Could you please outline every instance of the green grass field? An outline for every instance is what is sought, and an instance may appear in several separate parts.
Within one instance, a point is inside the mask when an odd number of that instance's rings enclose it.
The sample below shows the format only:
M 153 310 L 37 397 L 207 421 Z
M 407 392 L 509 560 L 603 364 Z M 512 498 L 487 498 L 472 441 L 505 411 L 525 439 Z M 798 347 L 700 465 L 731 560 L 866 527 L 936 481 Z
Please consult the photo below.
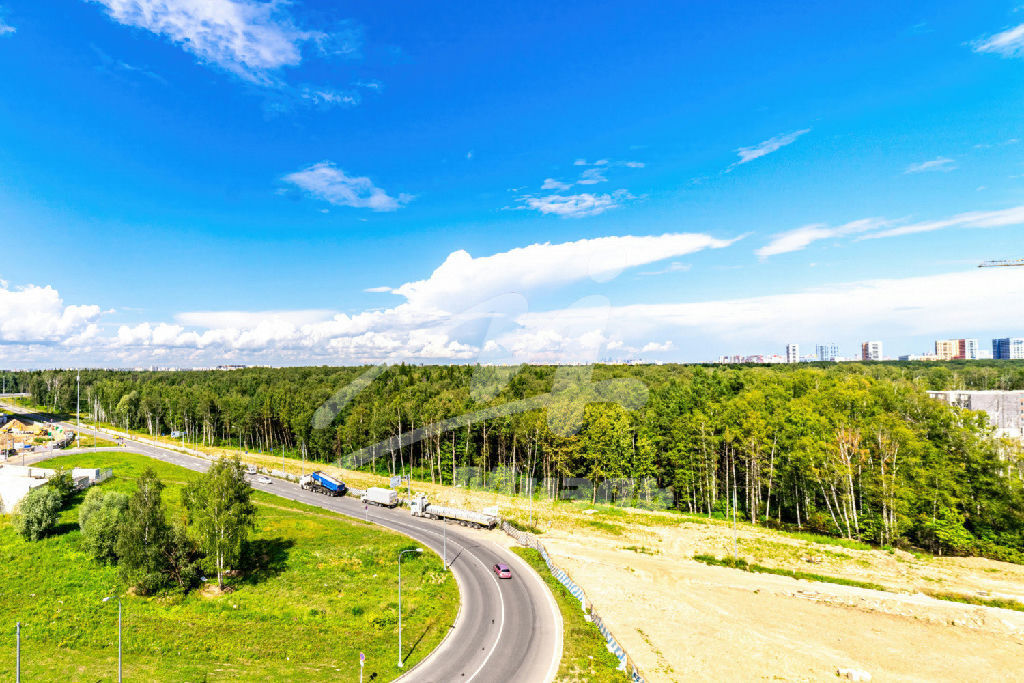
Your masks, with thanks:
M 616 669 L 620 662 L 608 650 L 603 636 L 594 624 L 585 620 L 578 600 L 551 574 L 539 552 L 531 548 L 514 547 L 512 551 L 520 556 L 539 573 L 552 592 L 559 607 L 563 621 L 563 652 L 556 681 L 560 683 L 620 683 L 627 680 L 626 674 Z
M 260 559 L 259 569 L 233 580 L 234 591 L 213 598 L 194 593 L 146 598 L 127 595 L 114 568 L 97 565 L 80 550 L 77 511 L 81 495 L 64 511 L 57 534 L 35 543 L 23 541 L 12 529 L 9 517 L 0 516 L 0 680 L 13 680 L 15 664 L 15 622 L 22 622 L 22 680 L 112 681 L 117 671 L 117 596 L 123 600 L 124 674 L 126 680 L 166 681 L 243 680 L 280 681 L 309 680 L 358 680 L 360 651 L 366 653 L 365 681 L 386 681 L 397 677 L 397 553 L 416 544 L 402 535 L 257 491 L 253 496 L 259 510 L 258 527 L 252 539 Z M 458 588 L 435 554 L 428 551 L 421 556 L 405 555 L 402 568 L 403 642 L 407 669 L 427 655 L 447 633 L 458 611 Z M 45 465 L 113 467 L 115 477 L 102 486 L 129 492 L 145 466 L 152 465 L 167 486 L 163 494 L 171 516 L 181 515 L 180 488 L 197 473 L 130 453 L 98 452 L 54 458 Z

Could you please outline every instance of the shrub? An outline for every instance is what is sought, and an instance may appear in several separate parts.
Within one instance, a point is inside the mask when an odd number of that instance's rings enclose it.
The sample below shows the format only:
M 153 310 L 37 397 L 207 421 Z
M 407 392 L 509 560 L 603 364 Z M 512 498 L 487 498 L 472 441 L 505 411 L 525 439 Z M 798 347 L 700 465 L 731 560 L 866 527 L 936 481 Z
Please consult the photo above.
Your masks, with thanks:
M 34 541 L 40 539 L 56 527 L 62 505 L 61 495 L 53 488 L 49 486 L 41 486 L 31 491 L 16 508 L 13 521 L 16 530 L 24 539 Z
M 48 484 L 60 497 L 62 505 L 67 502 L 74 493 L 75 489 L 74 481 L 70 472 L 62 468 L 58 468 L 55 473 L 48 480 Z
M 110 564 L 117 564 L 117 539 L 127 513 L 129 497 L 124 493 L 112 491 L 105 492 L 95 487 L 86 496 L 79 513 L 79 524 L 82 531 L 82 546 L 84 551 L 97 561 Z

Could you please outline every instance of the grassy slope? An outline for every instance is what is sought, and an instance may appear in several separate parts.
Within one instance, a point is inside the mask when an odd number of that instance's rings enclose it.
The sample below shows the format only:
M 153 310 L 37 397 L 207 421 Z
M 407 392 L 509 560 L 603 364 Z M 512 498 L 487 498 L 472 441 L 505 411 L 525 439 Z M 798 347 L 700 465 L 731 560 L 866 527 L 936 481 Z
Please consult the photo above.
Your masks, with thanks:
M 8 517 L 0 519 L 0 678 L 14 677 L 14 621 L 22 621 L 22 670 L 27 680 L 107 680 L 116 672 L 117 602 L 102 603 L 103 596 L 123 595 L 125 678 L 140 680 L 185 681 L 235 679 L 272 681 L 357 679 L 359 651 L 367 654 L 366 680 L 389 680 L 397 676 L 397 552 L 415 544 L 403 536 L 314 508 L 257 492 L 260 525 L 253 540 L 260 544 L 264 567 L 252 576 L 238 580 L 235 591 L 213 599 L 196 594 L 157 598 L 126 597 L 113 568 L 96 565 L 80 551 L 76 512 L 81 497 L 64 513 L 59 534 L 36 543 L 25 542 L 13 532 Z M 409 667 L 429 653 L 449 630 L 458 609 L 458 588 L 432 552 L 403 561 L 403 639 Z M 102 486 L 131 492 L 135 478 L 150 464 L 168 486 L 163 495 L 172 515 L 180 513 L 180 486 L 196 473 L 133 454 L 101 452 L 56 458 L 47 464 L 90 467 L 113 466 L 116 477 Z
M 615 669 L 619 663 L 617 658 L 608 651 L 604 638 L 594 624 L 585 620 L 579 602 L 551 574 L 539 553 L 531 548 L 516 547 L 512 549 L 538 572 L 552 591 L 563 617 L 563 653 L 556 680 L 560 683 L 583 682 L 591 683 L 622 682 L 627 680 L 626 674 Z

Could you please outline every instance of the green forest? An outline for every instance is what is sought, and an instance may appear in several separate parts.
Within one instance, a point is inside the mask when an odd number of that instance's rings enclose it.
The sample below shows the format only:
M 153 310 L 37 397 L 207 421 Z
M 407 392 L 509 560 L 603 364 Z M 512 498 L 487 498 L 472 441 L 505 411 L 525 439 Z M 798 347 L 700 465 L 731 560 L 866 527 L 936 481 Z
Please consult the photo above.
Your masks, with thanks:
M 1024 479 L 1020 470 L 1021 444 L 994 438 L 983 415 L 946 406 L 927 397 L 927 389 L 1024 389 L 1024 363 L 1000 360 L 938 363 L 859 363 L 758 366 L 645 365 L 641 366 L 435 366 L 256 368 L 227 371 L 146 372 L 82 370 L 80 393 L 82 412 L 121 427 L 160 435 L 179 430 L 189 444 L 226 445 L 417 476 L 436 482 L 488 487 L 512 493 L 667 507 L 690 513 L 741 518 L 752 523 L 807 530 L 880 544 L 920 547 L 936 553 L 975 554 L 1024 562 Z M 77 395 L 75 371 L 37 371 L 6 374 L 8 390 L 29 391 L 32 402 L 58 412 L 74 413 Z

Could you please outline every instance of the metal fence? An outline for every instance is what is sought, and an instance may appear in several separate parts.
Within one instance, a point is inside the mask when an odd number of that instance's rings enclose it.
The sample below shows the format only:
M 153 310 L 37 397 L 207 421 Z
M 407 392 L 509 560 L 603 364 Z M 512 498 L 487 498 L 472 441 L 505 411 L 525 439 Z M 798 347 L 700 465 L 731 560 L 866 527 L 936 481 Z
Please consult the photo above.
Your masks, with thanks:
M 640 673 L 634 661 L 614 637 L 594 607 L 593 603 L 589 602 L 583 589 L 568 576 L 565 571 L 558 567 L 552 560 L 543 544 L 532 534 L 516 529 L 507 522 L 503 520 L 501 527 L 503 531 L 522 545 L 537 550 L 544 560 L 553 576 L 580 602 L 581 608 L 585 614 L 589 612 L 590 619 L 597 627 L 605 639 L 608 650 L 619 659 L 620 663 L 618 669 L 628 673 L 631 683 L 644 683 L 644 679 Z

